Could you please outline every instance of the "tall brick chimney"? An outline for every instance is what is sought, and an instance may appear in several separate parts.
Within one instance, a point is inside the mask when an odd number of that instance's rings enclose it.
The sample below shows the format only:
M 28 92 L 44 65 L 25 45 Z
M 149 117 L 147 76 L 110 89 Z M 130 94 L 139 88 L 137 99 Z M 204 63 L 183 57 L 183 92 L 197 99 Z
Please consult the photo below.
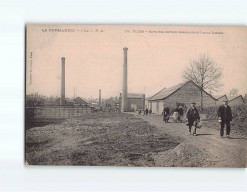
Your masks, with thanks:
M 101 89 L 99 89 L 99 105 L 101 108 Z
M 124 49 L 123 47 L 124 55 L 123 71 L 123 78 L 122 93 L 121 111 L 122 112 L 126 112 L 128 108 L 128 101 L 127 96 L 128 92 L 127 79 L 127 52 L 128 48 L 126 46 Z
M 61 59 L 62 63 L 61 70 L 61 93 L 60 102 L 60 106 L 66 105 L 65 104 L 65 57 L 62 57 Z

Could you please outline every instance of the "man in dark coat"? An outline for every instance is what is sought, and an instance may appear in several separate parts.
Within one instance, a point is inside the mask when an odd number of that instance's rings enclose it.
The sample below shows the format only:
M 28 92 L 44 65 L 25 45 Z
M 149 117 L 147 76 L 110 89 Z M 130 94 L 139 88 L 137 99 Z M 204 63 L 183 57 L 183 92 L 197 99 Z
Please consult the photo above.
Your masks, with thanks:
M 183 109 L 182 106 L 179 106 L 178 111 L 178 122 L 182 122 L 183 113 Z
M 224 128 L 226 124 L 226 136 L 229 137 L 230 133 L 230 124 L 232 120 L 232 114 L 230 106 L 228 106 L 228 100 L 226 100 L 228 99 L 224 100 L 224 105 L 220 106 L 218 110 L 218 118 L 220 121 L 221 127 L 220 132 L 220 136 L 223 137 L 224 133 Z
M 186 113 L 187 123 L 189 127 L 189 132 L 191 135 L 191 129 L 193 125 L 194 127 L 193 135 L 195 136 L 197 135 L 196 132 L 197 124 L 200 120 L 199 112 L 198 111 L 196 107 L 195 108 L 195 104 L 197 103 L 193 102 L 191 103 L 191 107 L 188 108 Z
M 169 108 L 165 106 L 164 105 L 163 116 L 163 120 L 166 122 L 164 123 L 168 122 L 169 118 Z
M 148 115 L 148 109 L 146 105 L 145 114 Z
M 174 110 L 174 112 L 178 112 L 179 110 L 179 106 L 177 104 Z

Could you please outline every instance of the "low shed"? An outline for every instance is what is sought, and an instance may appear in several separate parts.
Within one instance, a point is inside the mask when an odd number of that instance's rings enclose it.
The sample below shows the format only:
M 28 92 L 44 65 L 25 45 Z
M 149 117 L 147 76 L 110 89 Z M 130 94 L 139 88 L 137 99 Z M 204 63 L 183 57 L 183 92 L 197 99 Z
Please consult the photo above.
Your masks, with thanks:
M 141 109 L 144 109 L 145 107 L 145 94 L 135 93 L 128 93 L 127 95 L 128 109 L 129 111 L 133 111 Z M 120 95 L 119 102 L 119 106 L 121 109 L 121 99 L 122 101 L 121 92 Z
M 233 97 L 235 96 L 229 96 L 228 99 L 229 100 L 228 105 L 231 106 L 243 105 L 245 103 L 244 100 L 243 96 L 241 95 L 237 96 Z

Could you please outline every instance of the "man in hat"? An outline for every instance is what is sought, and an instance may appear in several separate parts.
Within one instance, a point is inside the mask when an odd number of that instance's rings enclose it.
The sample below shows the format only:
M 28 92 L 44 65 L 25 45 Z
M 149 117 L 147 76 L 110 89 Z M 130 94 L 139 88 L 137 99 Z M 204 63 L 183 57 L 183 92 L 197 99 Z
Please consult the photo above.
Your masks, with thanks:
M 178 109 L 178 122 L 182 122 L 183 112 L 184 114 L 183 107 L 184 106 L 179 106 Z
M 165 123 L 167 123 L 169 119 L 169 113 L 170 115 L 169 110 L 169 106 L 168 108 L 165 104 L 164 106 L 163 113 L 163 119 Z
M 146 104 L 145 114 L 148 115 L 148 108 Z
M 194 129 L 193 134 L 194 136 L 198 135 L 196 133 L 197 124 L 200 120 L 199 112 L 198 111 L 196 107 L 195 108 L 195 104 L 197 103 L 193 102 L 191 103 L 191 107 L 188 108 L 186 113 L 187 123 L 189 127 L 189 132 L 191 135 L 191 129 L 193 125 Z
M 230 133 L 230 124 L 232 120 L 232 114 L 230 106 L 228 105 L 228 101 L 226 98 L 223 102 L 225 103 L 219 107 L 218 112 L 218 118 L 220 122 L 221 126 L 220 132 L 220 136 L 223 137 L 224 133 L 224 128 L 226 124 L 226 135 L 229 139 Z

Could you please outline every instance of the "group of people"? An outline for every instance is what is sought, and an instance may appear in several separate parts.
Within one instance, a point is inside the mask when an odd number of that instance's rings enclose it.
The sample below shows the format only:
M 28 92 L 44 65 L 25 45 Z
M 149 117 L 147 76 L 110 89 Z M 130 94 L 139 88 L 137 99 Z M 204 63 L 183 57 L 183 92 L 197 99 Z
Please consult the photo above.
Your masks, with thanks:
M 218 121 L 220 124 L 220 136 L 223 137 L 224 135 L 224 128 L 226 125 L 226 135 L 229 139 L 230 133 L 232 117 L 232 113 L 231 108 L 228 104 L 228 100 L 227 99 L 223 101 L 225 103 L 219 107 L 217 113 L 218 117 Z M 193 135 L 196 136 L 198 136 L 197 135 L 196 131 L 199 126 L 200 120 L 200 116 L 198 111 L 195 105 L 197 104 L 195 102 L 191 102 L 191 106 L 187 109 L 185 116 L 186 116 L 186 125 L 187 125 L 189 129 L 189 131 L 190 135 L 193 127 Z M 169 113 L 170 115 L 169 108 L 167 107 L 165 107 L 163 111 L 163 120 L 167 123 L 169 119 Z M 177 108 L 173 111 L 178 113 L 178 121 L 182 122 L 181 121 L 181 119 L 183 115 L 183 108 L 178 106 L 175 107 Z
M 178 104 L 174 110 L 175 119 L 173 119 L 177 122 L 182 122 L 183 114 L 184 114 L 183 107 L 184 106 L 178 106 Z M 170 112 L 169 107 L 167 107 L 165 106 L 163 110 L 163 119 L 166 124 L 169 120 L 169 118 Z
M 142 115 L 144 116 L 145 115 L 151 115 L 152 114 L 152 110 L 147 108 L 146 106 L 146 109 L 142 109 L 144 110 L 140 109 L 139 111 L 139 115 L 143 114 Z

